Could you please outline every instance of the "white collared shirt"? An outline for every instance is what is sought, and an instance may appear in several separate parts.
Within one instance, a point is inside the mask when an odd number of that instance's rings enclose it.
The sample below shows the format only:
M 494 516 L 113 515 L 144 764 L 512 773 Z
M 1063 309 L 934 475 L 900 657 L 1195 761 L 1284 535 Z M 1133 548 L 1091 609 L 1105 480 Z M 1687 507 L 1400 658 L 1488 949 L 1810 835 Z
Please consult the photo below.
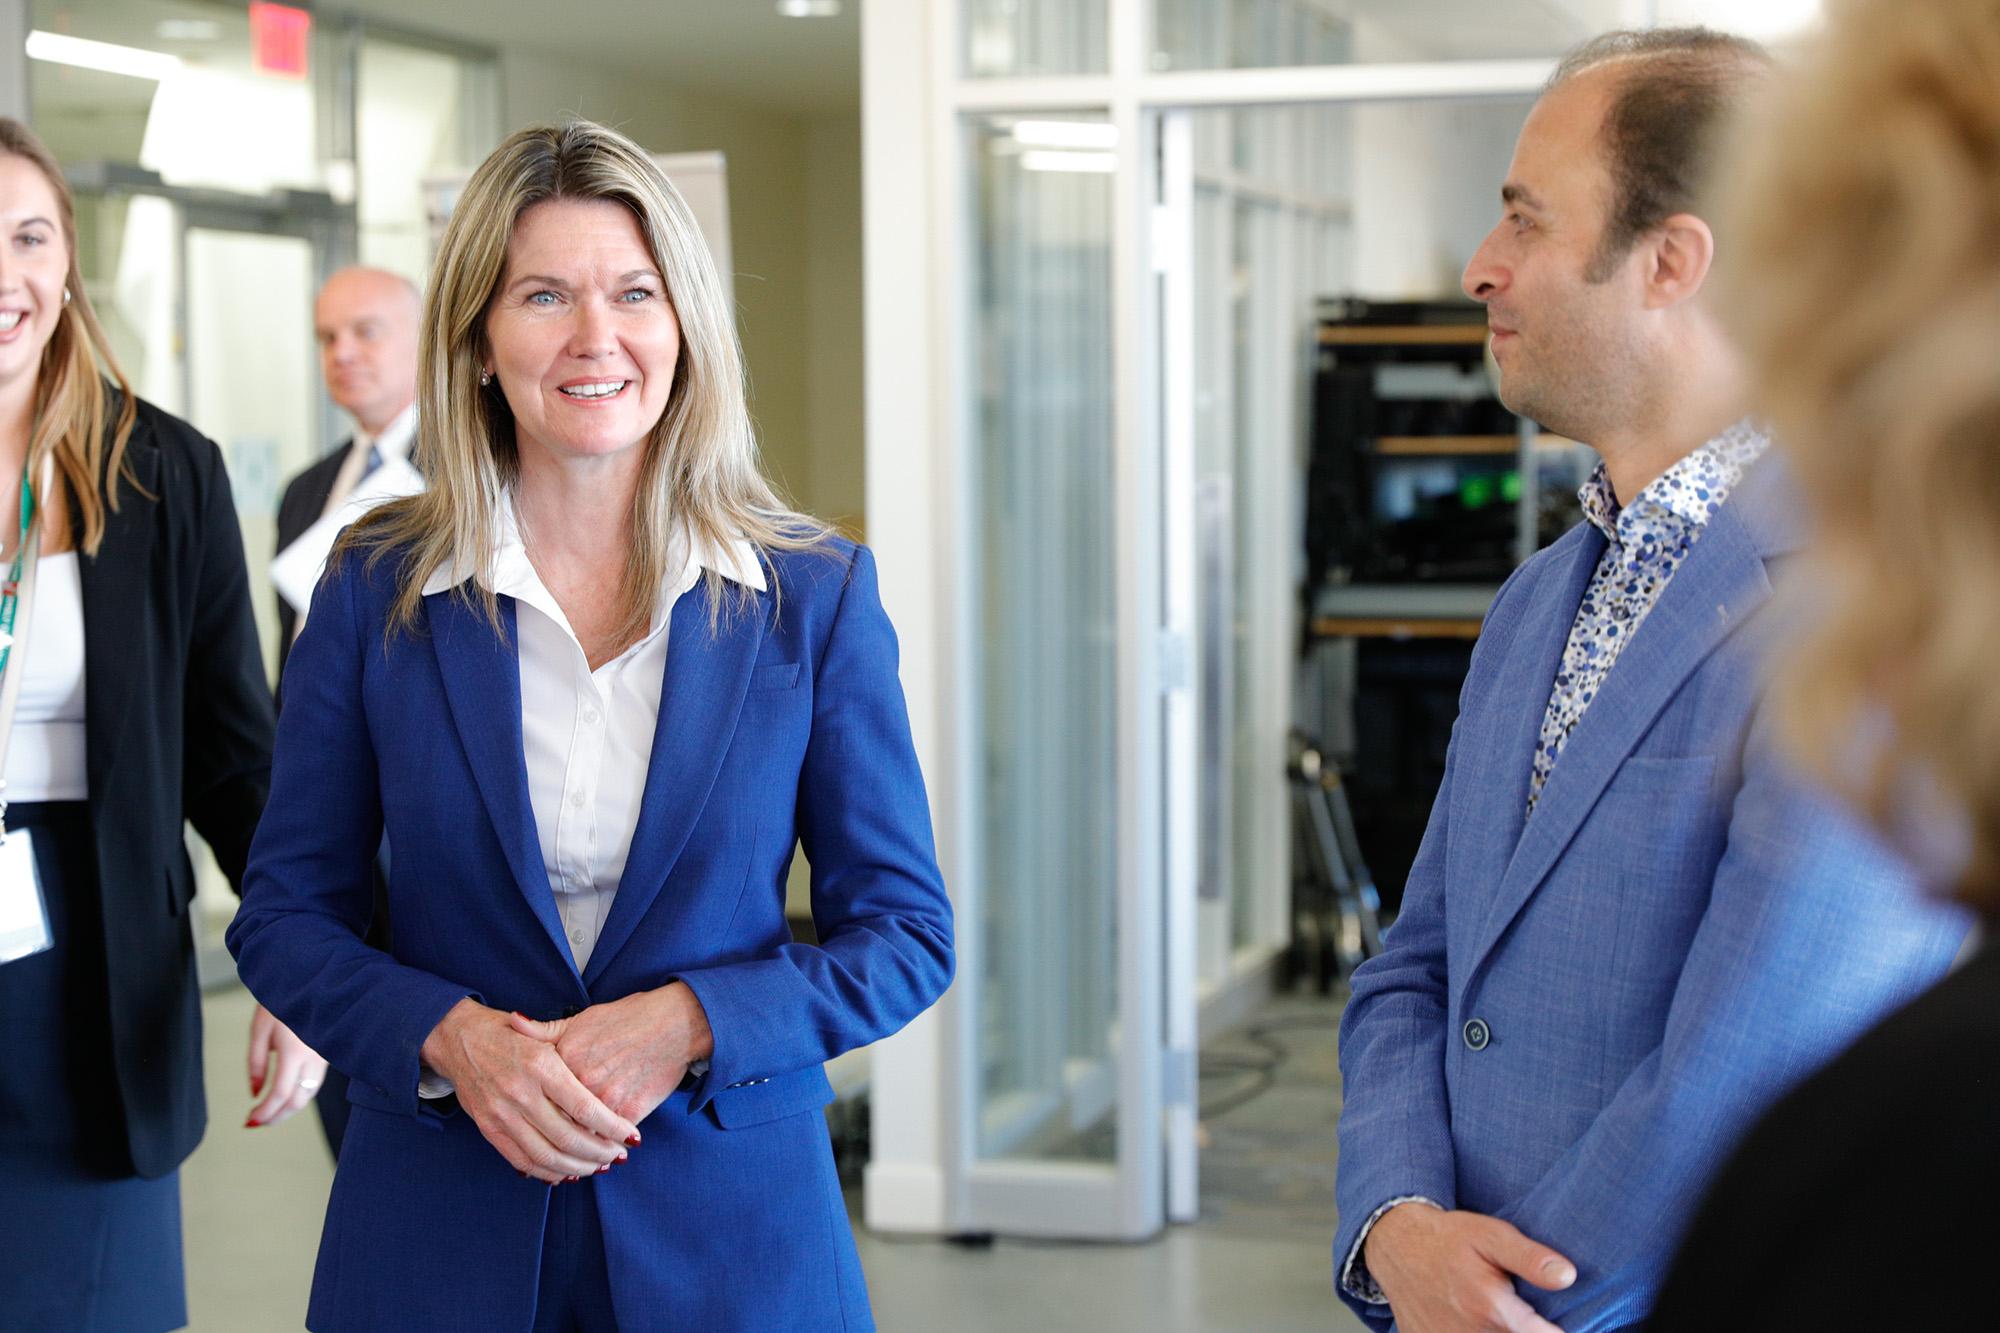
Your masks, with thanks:
M 566 616 L 529 561 L 508 495 L 496 515 L 498 540 L 492 569 L 480 581 L 517 602 L 517 638 L 525 767 L 539 848 L 577 971 L 585 969 L 616 897 L 637 822 L 657 725 L 673 608 L 708 569 L 761 592 L 767 584 L 753 547 L 741 538 L 719 551 L 704 547 L 679 563 L 663 583 L 647 634 L 617 657 L 593 671 Z M 433 575 L 423 590 L 429 596 L 456 586 L 463 578 L 449 568 Z
M 335 479 L 322 512 L 323 516 L 332 513 L 344 503 L 368 470 L 368 458 L 371 448 L 378 450 L 384 462 L 391 458 L 406 459 L 413 445 L 416 431 L 416 405 L 413 401 L 377 435 L 372 437 L 358 427 Z

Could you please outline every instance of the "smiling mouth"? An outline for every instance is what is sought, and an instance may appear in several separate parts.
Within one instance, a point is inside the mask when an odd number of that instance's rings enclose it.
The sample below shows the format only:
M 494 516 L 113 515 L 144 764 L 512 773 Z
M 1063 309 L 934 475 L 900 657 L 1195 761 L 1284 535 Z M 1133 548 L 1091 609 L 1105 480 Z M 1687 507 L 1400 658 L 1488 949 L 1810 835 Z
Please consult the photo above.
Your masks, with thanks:
M 616 397 L 622 393 L 632 381 L 620 379 L 561 386 L 558 391 L 572 400 L 583 402 L 594 402 Z
M 0 311 L 0 333 L 12 332 L 27 316 L 27 312 L 20 310 Z

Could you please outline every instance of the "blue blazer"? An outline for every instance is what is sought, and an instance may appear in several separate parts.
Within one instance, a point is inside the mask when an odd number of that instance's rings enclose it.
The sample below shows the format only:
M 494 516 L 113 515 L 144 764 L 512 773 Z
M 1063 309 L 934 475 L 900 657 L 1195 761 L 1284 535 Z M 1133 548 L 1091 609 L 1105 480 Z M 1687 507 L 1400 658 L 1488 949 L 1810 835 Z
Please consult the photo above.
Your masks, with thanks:
M 1606 541 L 1586 523 L 1519 568 L 1492 605 L 1463 690 L 1442 786 L 1384 953 L 1357 969 L 1342 1026 L 1335 1283 L 1366 1221 L 1384 1202 L 1407 1194 L 1500 1217 L 1576 1262 L 1578 1282 L 1560 1294 L 1516 1284 L 1542 1315 L 1570 1333 L 1619 1328 L 1641 1322 L 1705 1180 L 1758 1110 L 1946 968 L 1965 931 L 1964 919 L 1920 902 L 1902 871 L 1784 765 L 1759 702 L 1772 568 L 1798 545 L 1789 489 L 1779 461 L 1757 465 L 1718 512 L 1613 669 L 1558 760 L 1533 817 L 1524 821 L 1532 754 L 1567 635 Z M 1387 1308 L 1349 1301 L 1375 1327 L 1387 1327 Z
M 710 1070 L 648 1117 L 629 1161 L 594 1182 L 621 1329 L 872 1328 L 821 1109 L 832 1095 L 821 1062 L 899 1029 L 943 992 L 952 973 L 951 921 L 897 674 L 895 642 L 867 550 L 838 542 L 825 552 L 767 556 L 770 587 L 747 612 L 726 599 L 715 631 L 705 582 L 675 606 L 657 732 L 629 861 L 604 930 L 582 974 L 574 967 L 540 857 L 525 773 L 512 599 L 503 599 L 507 639 L 454 592 L 424 598 L 422 632 L 384 635 L 398 564 L 344 560 L 323 581 L 289 664 L 270 803 L 252 848 L 243 905 L 227 937 L 247 985 L 267 1006 L 350 1077 L 353 1114 L 331 1197 L 306 1323 L 315 1330 L 441 1327 L 526 1330 L 533 1319 L 548 1187 L 517 1175 L 464 1114 L 417 1098 L 420 1043 L 461 997 L 547 1019 L 681 979 L 698 995 L 715 1035 Z M 782 907 L 795 841 L 810 859 L 817 945 L 793 944 Z M 385 827 L 393 853 L 388 890 L 392 952 L 365 945 L 375 850 Z

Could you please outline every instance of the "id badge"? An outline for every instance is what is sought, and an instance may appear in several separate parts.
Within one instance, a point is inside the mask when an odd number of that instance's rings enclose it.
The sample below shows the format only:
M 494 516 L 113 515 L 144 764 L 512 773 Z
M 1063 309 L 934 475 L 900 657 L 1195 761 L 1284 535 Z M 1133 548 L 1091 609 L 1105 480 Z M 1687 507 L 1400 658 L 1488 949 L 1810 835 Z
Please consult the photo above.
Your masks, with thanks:
M 23 828 L 8 832 L 0 843 L 0 965 L 50 949 L 53 944 L 45 902 L 40 883 L 30 830 Z

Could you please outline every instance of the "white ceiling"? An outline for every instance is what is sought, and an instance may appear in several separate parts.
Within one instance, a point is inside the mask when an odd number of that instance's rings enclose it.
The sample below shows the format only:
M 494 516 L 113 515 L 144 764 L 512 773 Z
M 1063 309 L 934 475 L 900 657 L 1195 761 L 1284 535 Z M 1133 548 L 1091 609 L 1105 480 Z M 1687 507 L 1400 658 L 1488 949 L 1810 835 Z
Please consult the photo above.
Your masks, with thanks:
M 324 12 L 350 11 L 385 24 L 517 53 L 543 49 L 563 59 L 659 79 L 677 91 L 711 91 L 782 112 L 855 111 L 859 104 L 859 0 L 848 0 L 838 18 L 796 19 L 779 16 L 773 0 L 575 0 L 553 4 L 546 0 L 328 0 L 317 7 Z

